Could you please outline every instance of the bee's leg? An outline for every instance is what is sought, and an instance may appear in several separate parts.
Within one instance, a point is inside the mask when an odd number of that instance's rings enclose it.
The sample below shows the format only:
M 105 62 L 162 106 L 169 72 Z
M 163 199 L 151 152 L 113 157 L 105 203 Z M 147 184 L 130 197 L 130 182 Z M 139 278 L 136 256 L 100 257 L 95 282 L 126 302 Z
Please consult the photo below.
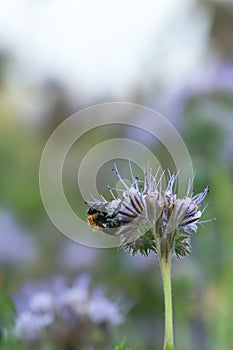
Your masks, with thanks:
M 113 219 L 118 215 L 119 211 L 117 210 L 116 209 L 113 213 L 108 215 L 109 220 L 110 219 Z

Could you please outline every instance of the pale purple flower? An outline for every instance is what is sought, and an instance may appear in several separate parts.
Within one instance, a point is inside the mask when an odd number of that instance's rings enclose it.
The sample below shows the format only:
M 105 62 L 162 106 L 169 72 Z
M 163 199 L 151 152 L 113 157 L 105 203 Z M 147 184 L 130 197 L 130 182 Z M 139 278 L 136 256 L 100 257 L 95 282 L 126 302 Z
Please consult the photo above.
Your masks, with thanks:
M 60 307 L 64 307 L 68 308 L 71 312 L 78 316 L 87 314 L 87 310 L 89 305 L 89 291 L 81 288 L 77 286 L 67 289 L 62 296 L 58 299 L 58 303 Z
M 211 67 L 207 70 L 206 71 L 205 78 L 203 81 L 203 76 L 199 78 L 199 92 L 205 92 L 226 91 L 233 91 L 233 64 L 230 62 L 223 62 Z
M 53 323 L 54 321 L 54 316 L 51 314 L 34 314 L 30 311 L 26 311 L 18 315 L 17 319 L 16 320 L 15 328 L 14 332 L 17 338 L 31 342 L 32 341 L 37 341 L 39 337 L 43 338 L 43 335 L 47 327 Z
M 43 291 L 35 294 L 29 299 L 29 308 L 32 312 L 40 314 L 44 314 L 46 313 L 53 312 L 54 306 L 54 297 L 52 293 Z
M 193 180 L 191 180 L 187 190 L 187 195 L 177 199 L 176 186 L 178 174 L 170 174 L 168 171 L 169 178 L 165 186 L 165 173 L 159 174 L 159 170 L 153 175 L 151 169 L 144 171 L 144 176 L 142 180 L 134 177 L 132 170 L 131 164 L 129 163 L 132 181 L 130 185 L 123 181 L 115 165 L 114 171 L 123 188 L 121 197 L 117 198 L 110 188 L 114 200 L 108 201 L 95 200 L 94 202 L 88 202 L 92 205 L 88 212 L 88 219 L 90 224 L 94 223 L 93 227 L 100 223 L 99 228 L 106 233 L 120 237 L 122 247 L 130 251 L 134 254 L 139 251 L 140 253 L 148 256 L 150 251 L 154 251 L 157 255 L 166 257 L 174 252 L 178 256 L 184 256 L 190 253 L 190 238 L 197 230 L 197 225 L 204 223 L 200 219 L 205 208 L 201 210 L 201 204 L 209 191 L 208 185 L 200 194 L 192 195 L 192 184 Z
M 27 263 L 32 261 L 36 258 L 37 254 L 37 250 L 35 242 L 32 235 L 31 235 L 23 229 L 13 216 L 13 214 L 3 209 L 0 213 L 0 242 L 1 240 L 0 249 L 0 264 L 5 265 L 15 265 L 19 263 Z
M 90 285 L 90 277 L 87 275 L 82 275 L 74 281 L 72 285 L 68 285 L 62 278 L 58 278 L 41 282 L 28 284 L 22 288 L 21 292 L 14 297 L 17 312 L 14 332 L 17 337 L 30 345 L 37 344 L 41 344 L 45 341 L 55 345 L 56 349 L 65 348 L 65 346 L 75 349 L 82 345 L 88 344 L 94 341 L 91 337 L 96 327 L 103 338 L 103 341 L 110 337 L 116 326 L 123 322 L 123 316 L 117 303 L 107 298 L 103 289 L 99 288 L 93 289 Z
M 93 323 L 100 324 L 108 323 L 109 325 L 113 326 L 121 324 L 123 322 L 123 318 L 122 314 L 119 313 L 119 309 L 118 306 L 105 297 L 102 293 L 96 293 L 98 294 L 94 294 L 89 304 L 88 310 L 88 314 Z

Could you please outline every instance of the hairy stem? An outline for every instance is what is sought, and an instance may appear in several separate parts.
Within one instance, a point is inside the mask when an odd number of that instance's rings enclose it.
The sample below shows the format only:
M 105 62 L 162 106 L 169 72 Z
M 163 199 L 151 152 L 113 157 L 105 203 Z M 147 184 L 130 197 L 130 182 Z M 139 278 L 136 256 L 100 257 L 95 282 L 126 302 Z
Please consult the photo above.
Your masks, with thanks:
M 163 350 L 173 350 L 174 348 L 173 337 L 173 321 L 172 302 L 171 281 L 171 255 L 170 253 L 166 260 L 165 257 L 160 257 L 160 264 L 162 276 L 163 284 L 164 295 L 165 313 L 165 329 L 164 346 Z

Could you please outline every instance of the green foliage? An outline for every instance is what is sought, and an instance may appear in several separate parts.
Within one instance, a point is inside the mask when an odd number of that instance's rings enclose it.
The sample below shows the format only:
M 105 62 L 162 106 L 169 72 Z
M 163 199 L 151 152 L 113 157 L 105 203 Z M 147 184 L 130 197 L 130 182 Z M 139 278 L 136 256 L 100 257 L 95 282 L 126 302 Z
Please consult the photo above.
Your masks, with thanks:
M 142 255 L 146 257 L 148 257 L 152 251 L 153 252 L 155 253 L 157 252 L 155 240 L 154 236 L 152 231 L 151 230 L 146 233 L 146 234 L 141 237 L 140 237 L 132 242 L 127 244 L 123 246 L 127 252 L 131 253 L 133 257 L 136 253 L 140 252 L 139 253 Z
M 175 239 L 175 253 L 177 257 L 183 257 L 187 256 L 191 254 L 190 252 L 191 248 L 189 243 L 188 240 L 188 236 L 185 234 L 180 234 L 179 231 Z
M 117 343 L 119 344 L 115 346 L 114 350 L 131 350 L 131 349 L 127 347 L 126 349 L 125 344 L 125 336 L 120 343 Z
M 8 337 L 4 339 L 4 340 L 1 344 L 1 350 L 28 350 L 28 348 L 17 340 L 12 336 L 8 336 Z
M 0 189 L 0 203 L 6 207 L 11 209 L 17 213 L 17 216 L 26 222 L 30 223 L 34 221 L 35 216 L 41 215 L 42 207 L 38 184 L 38 174 L 40 151 L 40 146 L 35 134 L 23 129 L 20 125 L 16 124 L 16 130 L 0 125 L 0 160 L 1 166 Z
M 0 349 L 3 350 L 27 350 L 27 348 L 17 340 L 15 338 L 12 334 L 12 329 L 14 324 L 15 314 L 15 309 L 11 299 L 1 288 L 0 291 L 0 311 L 1 309 L 0 316 Z
M 15 312 L 14 306 L 11 299 L 10 298 L 4 291 L 0 289 L 0 311 L 1 309 L 0 318 L 0 332 L 1 330 L 0 337 L 0 341 L 2 340 L 3 336 L 4 330 L 9 329 L 13 326 L 14 322 Z
M 191 152 L 202 155 L 205 158 L 212 157 L 212 155 L 220 154 L 226 134 L 224 128 L 220 128 L 219 119 L 220 112 L 223 115 L 223 108 L 219 109 L 219 105 L 216 100 L 216 96 L 212 96 L 198 95 L 191 98 L 187 101 L 183 112 L 185 116 L 184 124 L 185 126 L 184 134 L 183 136 L 188 147 Z

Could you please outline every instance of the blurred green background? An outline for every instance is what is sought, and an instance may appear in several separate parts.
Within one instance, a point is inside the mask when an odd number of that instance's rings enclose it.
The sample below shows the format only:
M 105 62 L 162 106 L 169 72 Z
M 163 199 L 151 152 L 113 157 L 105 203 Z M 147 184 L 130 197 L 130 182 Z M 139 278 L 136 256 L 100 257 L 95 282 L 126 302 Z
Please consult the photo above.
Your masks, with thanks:
M 9 295 L 16 294 L 24 282 L 43 279 L 59 274 L 71 280 L 84 271 L 90 273 L 93 283 L 104 285 L 109 296 L 123 293 L 126 300 L 133 305 L 125 317 L 125 322 L 117 331 L 111 343 L 106 345 L 106 349 L 112 349 L 115 343 L 126 336 L 128 346 L 135 350 L 161 349 L 163 338 L 163 299 L 160 272 L 156 258 L 131 257 L 116 249 L 95 249 L 76 244 L 61 234 L 50 221 L 43 207 L 39 192 L 38 173 L 41 154 L 49 136 L 65 118 L 84 107 L 99 103 L 119 100 L 141 104 L 155 109 L 172 122 L 182 136 L 190 153 L 196 173 L 194 186 L 195 192 L 201 191 L 206 185 L 210 185 L 209 206 L 205 213 L 205 219 L 216 217 L 216 221 L 200 227 L 193 240 L 192 256 L 173 263 L 173 290 L 176 348 L 180 350 L 233 350 L 233 302 L 233 218 L 231 201 L 233 197 L 233 51 L 233 1 L 166 1 L 160 5 L 153 1 L 120 2 L 38 1 L 12 1 L 2 6 L 0 18 L 0 231 L 0 284 L 2 291 L 0 305 L 7 306 L 1 308 L 1 324 L 7 324 L 11 307 L 7 308 Z M 128 135 L 148 147 L 156 154 L 163 154 L 156 141 L 145 135 L 123 128 L 104 128 L 93 130 L 75 150 L 77 158 L 83 157 L 93 146 L 106 139 Z M 66 178 L 64 182 L 67 195 L 75 212 L 85 219 L 86 207 L 73 181 Z M 17 344 L 14 349 L 22 349 Z

